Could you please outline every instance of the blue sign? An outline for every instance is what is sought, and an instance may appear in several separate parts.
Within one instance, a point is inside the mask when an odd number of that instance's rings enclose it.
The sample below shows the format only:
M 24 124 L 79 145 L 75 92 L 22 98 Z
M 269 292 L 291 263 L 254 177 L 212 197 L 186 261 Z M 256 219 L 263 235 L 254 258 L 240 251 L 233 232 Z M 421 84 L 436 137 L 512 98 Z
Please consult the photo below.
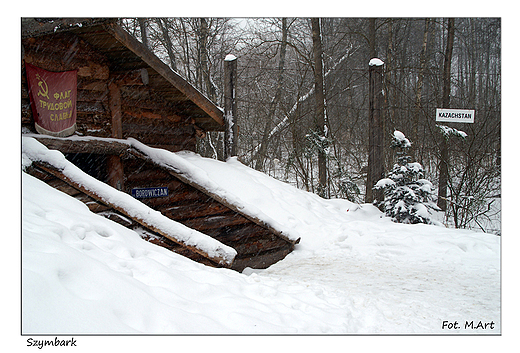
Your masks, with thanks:
M 153 187 L 149 188 L 136 188 L 132 189 L 132 195 L 133 197 L 138 199 L 151 198 L 163 197 L 168 196 L 168 187 Z

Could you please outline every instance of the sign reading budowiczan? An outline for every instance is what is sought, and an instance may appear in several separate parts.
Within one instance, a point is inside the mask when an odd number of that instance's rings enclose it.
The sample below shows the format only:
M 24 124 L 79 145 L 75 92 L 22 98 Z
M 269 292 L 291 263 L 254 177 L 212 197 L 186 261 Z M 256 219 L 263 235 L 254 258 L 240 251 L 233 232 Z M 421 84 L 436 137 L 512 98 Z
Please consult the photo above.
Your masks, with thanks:
M 35 123 L 35 128 L 39 133 L 54 136 L 68 136 L 74 133 L 76 126 L 77 77 L 77 70 L 61 72 L 52 72 L 26 63 L 26 71 L 31 107 Z
M 468 123 L 474 123 L 475 110 L 451 109 L 444 109 L 436 108 L 436 122 L 447 122 Z

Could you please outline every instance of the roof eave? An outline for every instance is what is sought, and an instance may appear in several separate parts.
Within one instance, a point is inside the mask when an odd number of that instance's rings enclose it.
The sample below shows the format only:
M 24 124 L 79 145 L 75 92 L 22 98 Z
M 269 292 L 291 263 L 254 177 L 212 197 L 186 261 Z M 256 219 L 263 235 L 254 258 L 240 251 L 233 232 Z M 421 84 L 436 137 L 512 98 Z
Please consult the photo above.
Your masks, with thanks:
M 172 70 L 147 48 L 140 42 L 132 36 L 116 23 L 106 23 L 103 27 L 120 42 L 137 55 L 152 68 L 198 106 L 216 122 L 219 126 L 224 126 L 223 112 L 216 105 L 178 74 Z

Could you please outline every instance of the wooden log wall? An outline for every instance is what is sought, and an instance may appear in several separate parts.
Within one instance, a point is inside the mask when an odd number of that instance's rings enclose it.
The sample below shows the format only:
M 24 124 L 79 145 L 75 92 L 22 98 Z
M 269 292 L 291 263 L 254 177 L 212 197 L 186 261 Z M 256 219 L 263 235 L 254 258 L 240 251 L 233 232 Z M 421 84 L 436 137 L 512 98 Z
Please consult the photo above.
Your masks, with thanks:
M 142 199 L 141 201 L 169 218 L 210 236 L 229 246 L 234 248 L 237 252 L 232 268 L 241 272 L 245 267 L 260 268 L 265 268 L 282 259 L 293 250 L 294 245 L 286 240 L 279 237 L 269 230 L 257 224 L 193 187 L 183 182 L 161 167 L 143 159 L 135 158 L 123 159 L 125 179 L 125 191 L 130 194 L 133 188 L 168 187 L 169 195 L 165 197 Z
M 108 105 L 108 96 L 107 83 L 110 77 L 109 64 L 105 57 L 90 48 L 88 44 L 77 37 L 67 33 L 62 33 L 51 36 L 47 36 L 22 40 L 23 51 L 22 64 L 22 90 L 21 94 L 22 102 L 22 125 L 34 131 L 34 122 L 31 111 L 25 72 L 24 61 L 50 71 L 59 71 L 78 70 L 77 130 L 80 134 L 104 137 L 110 137 L 110 125 Z
M 135 69 L 128 71 L 111 71 L 108 59 L 103 55 L 95 50 L 86 42 L 72 33 L 58 33 L 51 36 L 22 39 L 21 108 L 22 126 L 35 133 L 28 92 L 24 62 L 29 63 L 50 71 L 59 71 L 78 70 L 77 134 L 87 136 L 112 137 L 112 121 L 109 98 L 110 86 L 116 85 L 120 92 L 121 104 L 122 138 L 133 137 L 148 145 L 173 151 L 187 150 L 196 151 L 196 137 L 202 133 L 191 118 L 175 115 L 175 109 L 148 86 L 148 68 Z

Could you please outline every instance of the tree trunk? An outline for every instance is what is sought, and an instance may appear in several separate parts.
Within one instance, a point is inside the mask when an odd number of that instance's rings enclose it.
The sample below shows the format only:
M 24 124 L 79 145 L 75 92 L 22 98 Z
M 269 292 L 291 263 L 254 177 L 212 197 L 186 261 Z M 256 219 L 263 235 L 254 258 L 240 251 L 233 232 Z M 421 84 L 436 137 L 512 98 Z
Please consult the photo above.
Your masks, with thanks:
M 143 44 L 148 48 L 148 38 L 146 24 L 146 18 L 138 18 L 138 22 L 140 27 L 141 35 L 141 39 Z
M 447 35 L 447 41 L 444 61 L 443 82 L 443 87 L 442 108 L 450 108 L 451 67 L 454 38 L 454 18 L 448 18 Z M 448 181 L 448 163 L 449 155 L 448 150 L 447 137 L 442 136 L 441 141 L 441 151 L 439 167 L 439 180 L 438 199 L 437 206 L 443 210 L 446 210 L 447 185 Z
M 317 135 L 324 138 L 326 137 L 325 128 L 325 104 L 323 74 L 323 57 L 320 26 L 320 18 L 311 18 L 313 46 L 314 68 L 315 94 L 316 106 L 316 115 L 315 120 Z M 327 174 L 326 165 L 326 155 L 324 150 L 321 147 L 318 152 L 318 161 L 319 179 L 318 194 L 323 197 L 326 197 Z
M 424 82 L 424 74 L 426 67 L 426 60 L 428 37 L 429 28 L 430 24 L 430 20 L 426 18 L 425 23 L 425 30 L 424 30 L 422 47 L 420 59 L 420 65 L 417 82 L 416 97 L 416 101 L 415 112 L 413 116 L 412 127 L 412 141 L 415 142 L 415 148 L 413 144 L 412 146 L 414 151 L 416 161 L 418 158 L 419 153 L 418 149 L 420 144 L 418 136 L 419 117 L 422 113 L 422 93 Z
M 376 44 L 376 38 L 375 34 L 376 30 L 375 22 L 376 18 L 370 18 L 368 19 L 369 23 L 369 39 L 368 37 L 369 45 L 369 53 L 370 59 L 375 58 L 377 57 Z
M 175 55 L 170 37 L 168 33 L 166 20 L 164 19 L 159 18 L 157 21 L 162 33 L 164 42 L 164 45 L 167 51 L 168 55 L 170 59 L 170 64 L 171 68 L 175 71 L 177 71 Z
M 285 64 L 285 60 L 287 43 L 287 19 L 282 17 L 282 39 L 280 49 L 280 54 L 278 66 L 277 88 L 274 96 L 271 102 L 266 119 L 266 123 L 259 149 L 256 156 L 255 170 L 263 170 L 264 161 L 266 156 L 270 133 L 272 128 L 272 124 L 276 109 L 282 94 L 283 72 Z
M 208 43 L 209 31 L 208 24 L 205 18 L 200 18 L 200 57 L 201 77 L 202 83 L 201 88 L 203 84 L 207 95 L 212 101 L 216 101 L 216 93 L 214 87 L 211 82 L 208 54 Z

